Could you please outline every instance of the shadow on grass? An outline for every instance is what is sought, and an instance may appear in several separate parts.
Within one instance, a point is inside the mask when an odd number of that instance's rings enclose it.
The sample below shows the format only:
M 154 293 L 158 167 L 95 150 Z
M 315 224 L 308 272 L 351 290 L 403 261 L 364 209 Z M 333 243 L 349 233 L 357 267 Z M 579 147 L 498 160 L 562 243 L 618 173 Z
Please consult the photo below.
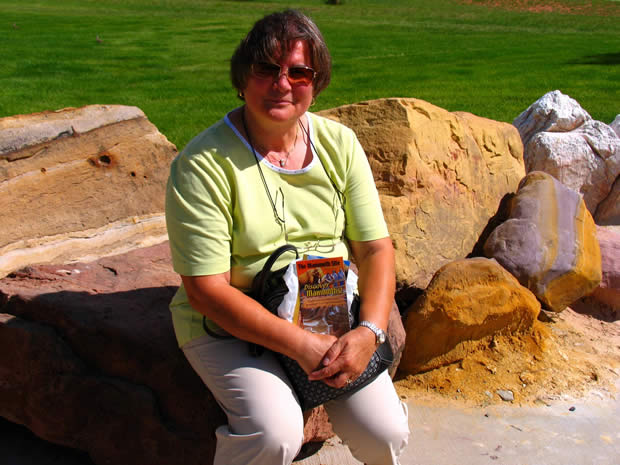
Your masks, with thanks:
M 603 65 L 607 65 L 607 66 L 620 64 L 620 52 L 615 53 L 607 53 L 594 55 L 590 55 L 582 57 L 573 61 L 570 61 L 569 64 L 582 64 Z

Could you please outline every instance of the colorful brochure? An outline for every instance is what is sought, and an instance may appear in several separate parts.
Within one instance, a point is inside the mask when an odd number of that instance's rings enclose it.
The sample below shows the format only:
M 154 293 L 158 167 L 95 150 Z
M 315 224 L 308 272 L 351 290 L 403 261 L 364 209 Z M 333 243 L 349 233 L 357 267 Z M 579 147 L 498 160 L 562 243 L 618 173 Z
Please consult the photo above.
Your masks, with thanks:
M 299 260 L 296 264 L 299 283 L 299 294 L 298 307 L 294 317 L 294 322 L 303 328 L 316 333 L 329 334 L 339 337 L 351 329 L 347 305 L 346 290 L 346 268 L 341 256 L 332 258 L 320 258 Z

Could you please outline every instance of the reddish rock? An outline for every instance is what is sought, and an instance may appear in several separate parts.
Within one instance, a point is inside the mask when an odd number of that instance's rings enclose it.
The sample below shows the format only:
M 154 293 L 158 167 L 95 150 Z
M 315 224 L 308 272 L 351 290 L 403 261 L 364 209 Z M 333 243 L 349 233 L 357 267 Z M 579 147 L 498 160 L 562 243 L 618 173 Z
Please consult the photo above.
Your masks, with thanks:
M 620 226 L 596 226 L 596 235 L 600 246 L 602 269 L 602 277 L 600 285 L 588 296 L 587 296 L 570 306 L 574 309 L 582 313 L 591 314 L 608 321 L 615 321 L 620 319 Z
M 38 436 L 51 442 L 87 451 L 96 464 L 142 463 L 151 465 L 204 464 L 211 463 L 215 448 L 214 429 L 225 422 L 224 414 L 178 348 L 173 333 L 168 304 L 180 281 L 171 268 L 168 247 L 166 243 L 93 262 L 59 266 L 42 265 L 15 272 L 0 281 L 0 416 L 26 426 Z M 306 425 L 306 441 L 321 441 L 333 435 L 324 410 L 320 409 L 313 413 Z
M 597 226 L 597 238 L 600 246 L 602 262 L 602 278 L 600 286 L 594 291 L 593 296 L 618 311 L 620 311 L 620 226 Z

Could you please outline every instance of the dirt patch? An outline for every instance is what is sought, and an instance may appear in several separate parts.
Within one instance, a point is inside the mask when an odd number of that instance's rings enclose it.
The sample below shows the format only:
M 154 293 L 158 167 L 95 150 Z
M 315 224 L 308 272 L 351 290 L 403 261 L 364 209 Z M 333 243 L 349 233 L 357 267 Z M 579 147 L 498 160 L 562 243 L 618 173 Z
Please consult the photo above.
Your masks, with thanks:
M 529 333 L 518 335 L 502 335 L 480 341 L 462 361 L 428 372 L 397 379 L 395 383 L 399 393 L 403 398 L 437 402 L 450 401 L 480 406 L 504 402 L 500 396 L 499 391 L 511 391 L 514 404 L 547 404 L 559 399 L 582 398 L 593 395 L 602 398 L 614 397 L 617 393 L 615 387 L 620 374 L 620 321 L 605 321 L 597 317 L 578 313 L 569 308 L 556 315 L 555 321 L 545 323 L 537 322 Z
M 620 16 L 620 6 L 610 1 L 602 3 L 598 1 L 595 5 L 590 1 L 582 1 L 576 0 L 569 2 L 546 0 L 456 0 L 461 4 L 485 6 L 491 8 L 496 8 L 513 11 L 524 11 L 536 13 L 552 13 L 576 15 L 603 16 Z

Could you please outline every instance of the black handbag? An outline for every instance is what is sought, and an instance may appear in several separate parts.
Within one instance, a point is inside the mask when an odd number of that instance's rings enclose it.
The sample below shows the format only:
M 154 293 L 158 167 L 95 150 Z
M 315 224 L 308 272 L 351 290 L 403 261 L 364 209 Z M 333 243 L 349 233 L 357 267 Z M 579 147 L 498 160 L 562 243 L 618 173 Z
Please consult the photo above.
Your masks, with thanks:
M 354 381 L 339 389 L 331 387 L 321 381 L 309 381 L 308 376 L 296 361 L 282 354 L 275 353 L 287 374 L 300 402 L 303 411 L 308 410 L 340 396 L 357 391 L 369 383 L 393 363 L 393 352 L 388 340 L 377 348 L 364 372 Z M 284 245 L 272 253 L 259 273 L 254 278 L 250 295 L 270 311 L 277 315 L 277 308 L 289 289 L 283 279 L 287 267 L 274 271 L 270 271 L 274 264 L 281 255 L 290 251 L 299 256 L 296 248 L 291 245 Z M 359 296 L 352 303 L 351 309 L 354 319 L 353 328 L 359 323 Z M 253 346 L 250 351 L 255 355 L 259 356 L 263 349 L 259 346 Z

